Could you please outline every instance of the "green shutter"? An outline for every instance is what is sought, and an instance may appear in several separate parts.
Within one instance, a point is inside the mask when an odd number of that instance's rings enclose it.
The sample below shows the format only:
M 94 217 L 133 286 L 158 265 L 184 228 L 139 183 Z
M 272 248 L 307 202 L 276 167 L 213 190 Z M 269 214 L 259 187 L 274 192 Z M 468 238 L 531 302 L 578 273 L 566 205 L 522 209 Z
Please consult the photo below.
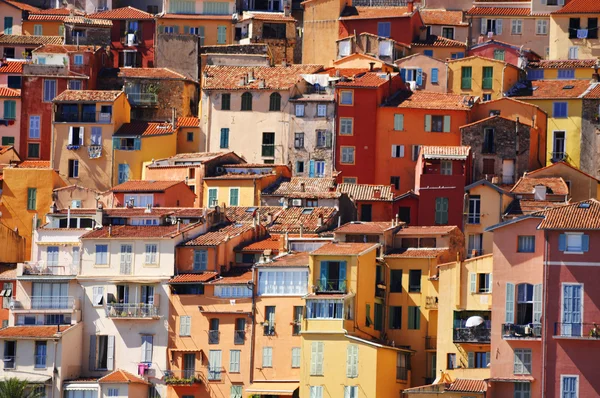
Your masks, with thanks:
M 399 131 L 403 131 L 404 129 L 404 115 L 402 114 L 395 114 L 394 117 L 394 130 Z
M 482 88 L 485 89 L 492 89 L 493 87 L 493 67 L 483 67 L 483 75 Z
M 472 67 L 462 67 L 461 70 L 461 89 L 471 89 L 472 77 Z
M 28 202 L 27 209 L 30 210 L 36 210 L 37 208 L 37 189 L 35 188 L 28 188 L 28 199 L 27 197 Z
M 451 128 L 451 116 L 447 115 L 443 117 L 443 132 L 450 132 Z
M 217 44 L 226 44 L 226 37 L 227 27 L 225 26 L 218 26 L 217 29 Z
M 427 132 L 431 132 L 431 128 L 432 116 L 430 115 L 425 115 L 425 131 Z
M 512 324 L 514 323 L 514 311 L 515 289 L 515 285 L 512 283 L 506 283 L 505 311 L 505 323 Z

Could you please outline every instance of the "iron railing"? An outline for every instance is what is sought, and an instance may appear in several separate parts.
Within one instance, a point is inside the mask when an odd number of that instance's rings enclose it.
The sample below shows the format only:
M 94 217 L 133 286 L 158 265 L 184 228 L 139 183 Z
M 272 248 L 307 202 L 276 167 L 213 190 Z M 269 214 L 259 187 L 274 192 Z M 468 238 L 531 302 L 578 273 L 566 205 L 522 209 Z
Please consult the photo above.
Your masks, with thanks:
M 106 309 L 106 316 L 110 318 L 155 318 L 159 317 L 159 308 L 152 304 L 136 303 L 118 303 L 114 304 L 107 304 Z
M 570 337 L 580 339 L 600 339 L 600 326 L 595 323 L 562 323 L 556 322 L 554 328 L 554 337 L 564 337 L 568 338 Z
M 78 269 L 77 265 L 73 264 L 61 264 L 47 263 L 43 261 L 24 263 L 23 267 L 23 271 L 22 275 L 41 276 L 73 276 L 77 275 Z
M 245 330 L 237 330 L 235 331 L 234 332 L 234 344 L 237 345 L 241 345 L 245 344 Z
M 426 336 L 425 339 L 425 348 L 428 350 L 435 350 L 437 347 L 437 337 L 435 336 Z
M 508 324 L 504 323 L 506 324 L 502 324 L 502 334 L 503 338 L 513 339 L 528 338 L 540 338 L 542 333 L 541 324 L 537 324 L 531 323 L 522 325 L 512 324 Z
M 211 344 L 219 344 L 220 338 L 220 332 L 217 330 L 209 330 L 208 333 L 208 343 Z
M 453 341 L 460 343 L 489 343 L 491 338 L 491 328 L 473 327 L 471 328 L 455 328 L 453 335 Z
M 42 310 L 51 309 L 59 310 L 74 309 L 74 297 L 70 296 L 33 296 L 23 300 L 19 300 L 11 299 L 10 304 L 10 308 L 14 310 L 29 310 L 33 309 Z
M 316 286 L 319 292 L 346 292 L 347 283 L 345 279 L 344 280 L 338 279 L 319 279 Z
M 4 364 L 3 368 L 6 369 L 13 369 L 15 368 L 16 356 L 7 356 L 5 355 L 3 360 Z
M 131 105 L 138 106 L 144 106 L 156 105 L 158 102 L 158 95 L 155 93 L 136 93 L 130 92 L 132 93 L 127 93 L 127 97 Z
M 106 124 L 111 123 L 112 117 L 112 113 L 96 112 L 64 112 L 58 111 L 55 115 L 55 122 L 68 123 L 99 123 Z
M 169 370 L 164 372 L 164 378 L 165 384 L 170 385 L 190 385 L 196 383 L 200 383 L 202 378 L 201 372 L 197 371 L 194 369 L 184 369 L 182 370 Z

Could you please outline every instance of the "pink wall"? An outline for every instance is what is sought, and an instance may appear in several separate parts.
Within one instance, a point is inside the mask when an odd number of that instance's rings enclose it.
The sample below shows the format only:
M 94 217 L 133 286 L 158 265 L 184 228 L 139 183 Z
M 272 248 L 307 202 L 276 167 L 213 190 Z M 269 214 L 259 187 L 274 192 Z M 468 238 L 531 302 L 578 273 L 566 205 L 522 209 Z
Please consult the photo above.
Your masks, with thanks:
M 154 207 L 194 207 L 194 203 L 196 198 L 195 195 L 187 185 L 183 182 L 165 190 L 165 192 L 157 192 L 153 193 L 154 197 Z M 114 193 L 114 206 L 125 206 L 124 199 L 125 193 Z
M 0 145 L 1 145 L 3 137 L 14 137 L 14 148 L 18 151 L 20 139 L 20 129 L 21 119 L 20 115 L 21 111 L 21 102 L 20 98 L 16 98 L 12 97 L 8 98 L 0 98 L 0 112 L 4 113 L 3 112 L 4 108 L 4 101 L 7 100 L 16 101 L 16 118 L 13 124 L 8 126 L 0 125 Z M 2 113 L 2 119 L 4 116 Z

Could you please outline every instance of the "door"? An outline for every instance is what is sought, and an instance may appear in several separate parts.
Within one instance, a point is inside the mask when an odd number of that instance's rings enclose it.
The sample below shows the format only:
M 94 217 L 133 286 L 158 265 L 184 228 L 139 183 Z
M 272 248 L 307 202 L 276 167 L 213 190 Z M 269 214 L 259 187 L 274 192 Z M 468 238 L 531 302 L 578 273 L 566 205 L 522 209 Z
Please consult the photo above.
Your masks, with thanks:
M 410 224 L 410 220 L 411 208 L 409 207 L 399 207 L 398 214 L 399 220 L 405 222 L 406 224 Z
M 562 324 L 561 335 L 566 336 L 581 336 L 582 330 L 582 292 L 583 288 L 582 285 L 575 285 L 567 284 L 563 286 L 562 313 Z
M 120 259 L 120 273 L 123 275 L 130 275 L 132 271 L 132 245 L 121 244 Z
M 372 205 L 370 204 L 365 204 L 361 205 L 361 218 L 360 216 L 361 221 L 364 221 L 368 222 L 372 221 Z
M 552 160 L 559 161 L 565 159 L 566 155 L 565 144 L 565 131 L 555 131 L 553 139 L 553 147 Z
M 129 173 L 130 169 L 128 164 L 119 164 L 118 167 L 118 183 L 120 184 L 125 182 L 129 180 Z
M 504 184 L 510 184 L 514 183 L 515 163 L 516 162 L 512 159 L 504 159 L 502 165 L 502 180 Z
M 54 267 L 58 266 L 58 260 L 59 250 L 58 246 L 48 246 L 47 249 L 47 266 L 50 267 Z M 52 269 L 48 271 L 52 273 Z

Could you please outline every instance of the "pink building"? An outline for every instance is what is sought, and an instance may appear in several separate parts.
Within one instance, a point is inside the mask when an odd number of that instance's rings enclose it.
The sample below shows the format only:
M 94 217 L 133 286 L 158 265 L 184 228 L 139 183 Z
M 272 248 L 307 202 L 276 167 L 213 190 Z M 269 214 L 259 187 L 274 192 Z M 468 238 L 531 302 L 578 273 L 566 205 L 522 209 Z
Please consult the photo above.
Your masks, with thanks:
M 498 59 L 500 55 L 504 57 L 504 61 L 517 67 L 522 68 L 526 65 L 526 61 L 539 61 L 543 57 L 530 49 L 519 45 L 515 45 L 492 39 L 488 41 L 471 46 L 468 52 L 468 56 L 479 56 L 492 59 Z
M 21 78 L 23 62 L 17 61 L 10 61 L 0 60 L 0 146 L 10 146 L 19 147 L 20 117 L 16 117 L 20 114 L 21 108 L 21 96 L 20 92 L 21 86 Z
M 112 197 L 110 207 L 193 207 L 196 196 L 187 184 L 183 181 L 130 180 L 112 188 Z

